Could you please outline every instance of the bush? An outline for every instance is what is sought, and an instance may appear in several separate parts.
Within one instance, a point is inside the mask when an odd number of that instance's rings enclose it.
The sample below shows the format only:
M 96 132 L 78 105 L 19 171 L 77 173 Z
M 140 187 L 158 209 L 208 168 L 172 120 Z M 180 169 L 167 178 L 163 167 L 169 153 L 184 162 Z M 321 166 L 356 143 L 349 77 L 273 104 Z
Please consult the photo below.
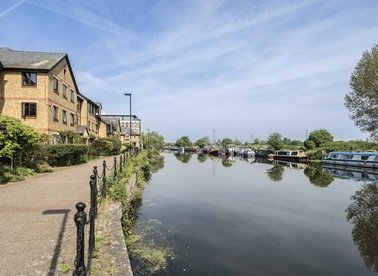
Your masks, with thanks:
M 35 174 L 34 170 L 28 168 L 22 167 L 18 167 L 17 169 L 13 170 L 7 167 L 1 167 L 0 170 L 0 184 L 3 184 L 8 182 L 12 182 L 21 181 L 25 179 L 25 176 L 30 176 Z
M 81 144 L 53 144 L 51 145 L 47 145 L 41 146 L 46 153 L 46 155 L 48 160 L 48 164 L 52 166 L 68 166 L 73 165 L 80 164 L 82 156 L 88 152 L 89 146 Z
M 306 151 L 306 153 L 305 153 L 307 157 L 311 160 L 320 160 L 325 156 L 325 152 L 321 149 L 314 149 Z
M 92 141 L 91 146 L 97 150 L 101 155 L 115 155 L 120 153 L 121 149 L 121 141 L 116 137 L 110 137 L 108 138 L 102 138 Z

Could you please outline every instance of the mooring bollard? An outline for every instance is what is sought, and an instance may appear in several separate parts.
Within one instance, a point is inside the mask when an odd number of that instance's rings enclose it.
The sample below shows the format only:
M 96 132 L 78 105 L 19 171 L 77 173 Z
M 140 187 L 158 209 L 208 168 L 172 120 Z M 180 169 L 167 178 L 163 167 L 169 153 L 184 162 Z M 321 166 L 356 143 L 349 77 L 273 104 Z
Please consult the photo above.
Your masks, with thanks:
M 104 159 L 103 164 L 103 172 L 102 179 L 103 183 L 102 188 L 102 195 L 104 199 L 106 196 L 106 189 L 107 191 L 106 186 L 106 162 Z
M 122 173 L 123 162 L 122 153 L 120 156 L 120 172 Z
M 84 251 L 85 247 L 84 242 L 84 237 L 85 225 L 87 222 L 87 216 L 84 210 L 86 206 L 83 202 L 78 202 L 76 206 L 77 211 L 74 217 L 74 220 L 76 224 L 77 228 L 77 242 L 76 249 L 75 268 L 73 272 L 73 276 L 85 276 L 87 271 L 84 263 L 85 261 Z
M 117 174 L 116 173 L 116 169 L 117 161 L 116 157 L 114 157 L 114 176 L 115 178 Z
M 96 207 L 96 197 L 97 199 L 96 190 L 95 175 L 91 175 L 90 178 L 89 184 L 91 189 L 91 205 L 89 213 L 90 230 L 89 231 L 89 254 L 93 254 L 92 253 L 95 247 L 95 227 Z

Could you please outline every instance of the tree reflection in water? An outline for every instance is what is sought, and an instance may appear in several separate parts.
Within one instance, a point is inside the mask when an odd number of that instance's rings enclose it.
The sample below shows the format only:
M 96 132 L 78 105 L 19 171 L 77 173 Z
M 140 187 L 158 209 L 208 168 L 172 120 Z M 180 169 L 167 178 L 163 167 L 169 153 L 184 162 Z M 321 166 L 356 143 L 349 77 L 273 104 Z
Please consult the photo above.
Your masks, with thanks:
M 346 208 L 347 220 L 354 225 L 352 233 L 354 244 L 358 247 L 360 254 L 368 268 L 373 268 L 378 273 L 378 187 L 376 183 L 371 183 L 369 184 L 364 184 L 361 189 L 354 194 L 351 199 L 354 201 Z
M 334 178 L 329 172 L 323 171 L 320 163 L 318 164 L 311 164 L 305 168 L 304 173 L 309 179 L 310 182 L 314 185 L 320 187 L 326 187 L 331 184 L 334 180 Z
M 269 179 L 272 181 L 276 182 L 280 182 L 283 178 L 285 168 L 281 165 L 277 164 L 274 164 L 274 166 L 266 170 L 266 174 L 267 174 Z
M 181 154 L 174 154 L 177 159 L 178 160 L 182 162 L 183 163 L 188 163 L 190 160 L 192 156 L 192 154 L 188 153 L 183 153 Z
M 198 154 L 197 159 L 199 163 L 201 163 L 205 162 L 208 158 L 208 156 L 204 154 Z

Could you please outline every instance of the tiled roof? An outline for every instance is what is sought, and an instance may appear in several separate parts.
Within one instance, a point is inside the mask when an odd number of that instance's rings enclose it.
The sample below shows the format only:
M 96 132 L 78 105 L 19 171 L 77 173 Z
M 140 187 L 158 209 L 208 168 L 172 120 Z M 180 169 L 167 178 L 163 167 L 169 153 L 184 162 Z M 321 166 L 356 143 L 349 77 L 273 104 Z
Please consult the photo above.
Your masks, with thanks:
M 14 69 L 19 69 L 50 70 L 62 59 L 68 55 L 64 53 L 35 52 L 27 51 L 17 51 L 4 47 L 0 47 L 0 64 L 2 64 L 3 68 Z

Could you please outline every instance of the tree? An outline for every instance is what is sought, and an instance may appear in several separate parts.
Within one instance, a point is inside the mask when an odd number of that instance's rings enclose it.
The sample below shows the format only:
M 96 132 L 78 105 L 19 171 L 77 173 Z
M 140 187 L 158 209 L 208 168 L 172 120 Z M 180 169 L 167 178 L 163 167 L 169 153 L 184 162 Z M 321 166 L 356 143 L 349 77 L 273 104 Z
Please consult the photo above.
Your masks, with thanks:
M 221 143 L 223 147 L 224 146 L 225 147 L 231 144 L 233 144 L 233 143 L 232 139 L 228 138 L 224 138 Z
M 350 85 L 351 91 L 348 92 L 345 97 L 345 106 L 351 113 L 350 117 L 359 128 L 363 131 L 369 132 L 371 136 L 377 138 L 378 136 L 378 43 L 369 51 L 365 51 L 362 56 L 361 60 L 357 64 L 351 76 Z
M 210 139 L 208 137 L 205 137 L 198 139 L 194 144 L 200 148 L 203 148 L 210 145 Z
M 267 144 L 271 146 L 274 150 L 278 150 L 282 149 L 284 144 L 283 143 L 283 138 L 281 134 L 277 132 L 273 132 L 275 133 L 270 134 L 267 140 Z
M 176 145 L 180 147 L 187 147 L 192 146 L 192 142 L 190 140 L 188 136 L 183 136 L 176 141 Z
M 40 134 L 31 127 L 24 124 L 19 120 L 9 117 L 4 116 L 0 116 L 0 157 L 5 157 L 10 158 L 16 153 L 25 153 L 33 149 L 40 141 Z
M 146 148 L 157 150 L 160 150 L 164 148 L 164 137 L 156 132 L 157 131 L 153 131 L 149 133 L 143 133 L 142 135 L 143 147 Z
M 309 135 L 308 139 L 306 139 L 305 144 L 306 148 L 309 147 L 308 149 L 312 149 L 315 143 L 315 147 L 320 147 L 328 143 L 334 142 L 333 141 L 333 136 L 327 130 L 323 129 L 319 129 L 319 130 L 312 131 Z M 312 141 L 314 144 L 313 144 L 309 141 Z

